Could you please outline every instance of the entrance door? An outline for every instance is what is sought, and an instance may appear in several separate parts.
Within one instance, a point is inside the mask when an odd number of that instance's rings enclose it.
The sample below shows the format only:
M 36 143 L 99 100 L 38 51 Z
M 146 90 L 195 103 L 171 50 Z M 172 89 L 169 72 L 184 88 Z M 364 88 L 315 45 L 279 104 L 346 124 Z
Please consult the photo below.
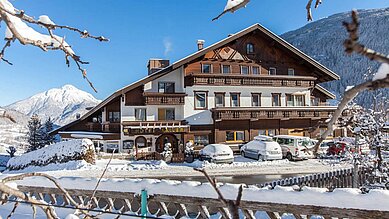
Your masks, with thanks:
M 178 153 L 178 140 L 175 135 L 169 134 L 164 134 L 157 138 L 156 143 L 156 150 L 158 153 L 162 153 L 164 150 L 164 146 L 166 143 L 170 143 L 172 146 L 173 153 Z

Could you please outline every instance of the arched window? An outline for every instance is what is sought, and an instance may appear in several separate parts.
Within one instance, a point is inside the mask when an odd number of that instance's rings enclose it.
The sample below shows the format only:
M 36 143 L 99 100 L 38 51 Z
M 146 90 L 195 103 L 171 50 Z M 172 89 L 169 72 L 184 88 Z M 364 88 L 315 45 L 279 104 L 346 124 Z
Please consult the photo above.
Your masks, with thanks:
M 254 53 L 254 45 L 250 43 L 249 42 L 246 46 L 246 52 L 247 54 L 251 54 Z

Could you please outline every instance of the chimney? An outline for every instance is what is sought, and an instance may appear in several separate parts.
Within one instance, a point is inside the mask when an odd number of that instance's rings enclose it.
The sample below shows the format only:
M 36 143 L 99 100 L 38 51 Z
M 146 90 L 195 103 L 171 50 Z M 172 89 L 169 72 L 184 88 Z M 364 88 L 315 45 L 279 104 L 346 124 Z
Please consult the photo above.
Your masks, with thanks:
M 203 40 L 197 40 L 198 51 L 202 50 L 204 47 L 204 45 L 205 41 Z
M 150 75 L 160 70 L 169 66 L 170 65 L 170 61 L 168 60 L 166 60 L 153 58 L 149 60 L 148 63 L 147 68 L 148 66 L 148 75 Z

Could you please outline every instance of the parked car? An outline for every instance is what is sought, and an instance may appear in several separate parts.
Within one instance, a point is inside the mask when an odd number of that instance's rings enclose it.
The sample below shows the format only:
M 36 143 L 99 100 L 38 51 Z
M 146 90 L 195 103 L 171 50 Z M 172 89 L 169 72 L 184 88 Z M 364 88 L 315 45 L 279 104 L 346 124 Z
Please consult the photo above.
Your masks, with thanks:
M 228 145 L 220 144 L 212 144 L 205 146 L 199 153 L 199 159 L 202 160 L 206 160 L 210 162 L 217 163 L 233 163 L 234 159 L 233 151 L 232 150 Z
M 343 155 L 348 151 L 352 152 L 355 150 L 352 147 L 345 142 L 341 142 L 339 141 L 334 144 L 330 145 L 328 149 L 327 150 L 327 155 Z
M 327 155 L 328 149 L 333 145 L 335 145 L 335 142 L 331 140 L 324 140 L 320 145 L 318 152 L 319 157 L 320 156 Z
M 282 151 L 280 145 L 271 138 L 271 137 L 259 135 L 255 137 L 253 141 L 251 141 L 244 145 L 240 148 L 240 152 L 243 157 L 247 157 L 250 158 L 264 161 L 267 160 L 277 160 L 282 159 Z
M 274 140 L 281 146 L 283 157 L 291 161 L 292 160 L 301 160 L 310 158 L 314 158 L 314 153 L 313 155 L 312 148 L 314 147 L 314 143 L 310 138 L 306 137 L 295 136 L 283 135 L 279 135 L 274 137 Z

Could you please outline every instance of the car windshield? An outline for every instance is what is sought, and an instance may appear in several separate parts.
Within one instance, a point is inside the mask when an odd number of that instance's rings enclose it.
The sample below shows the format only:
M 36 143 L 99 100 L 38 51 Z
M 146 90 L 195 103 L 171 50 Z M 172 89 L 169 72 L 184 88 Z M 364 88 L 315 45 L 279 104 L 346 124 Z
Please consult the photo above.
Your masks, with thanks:
M 310 147 L 314 146 L 314 142 L 309 139 L 300 139 L 299 138 L 298 143 L 299 146 Z

